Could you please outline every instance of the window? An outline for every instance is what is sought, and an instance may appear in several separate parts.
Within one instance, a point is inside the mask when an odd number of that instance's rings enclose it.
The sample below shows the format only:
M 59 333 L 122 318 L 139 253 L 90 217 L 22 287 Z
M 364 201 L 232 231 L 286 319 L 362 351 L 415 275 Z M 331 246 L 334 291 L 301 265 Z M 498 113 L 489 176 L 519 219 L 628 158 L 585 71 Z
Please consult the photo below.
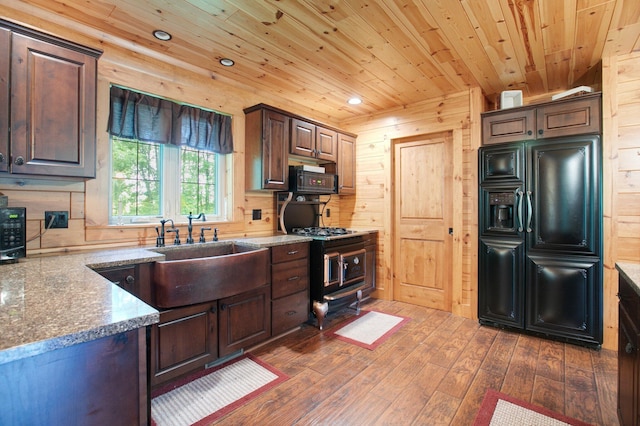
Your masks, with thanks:
M 173 219 L 176 223 L 184 222 L 189 214 L 204 213 L 209 221 L 222 221 L 227 219 L 227 200 L 230 196 L 231 181 L 226 177 L 232 162 L 233 142 L 231 132 L 231 117 L 226 115 L 118 87 L 112 85 L 109 122 L 109 133 L 111 137 L 111 153 L 110 224 L 151 223 L 162 217 Z
M 226 220 L 225 204 L 227 189 L 225 174 L 225 156 L 201 150 L 128 140 L 112 137 L 111 209 L 110 224 L 124 224 L 153 222 L 162 217 L 173 219 L 177 222 L 185 221 L 189 213 L 198 214 L 204 212 L 208 220 L 221 221 Z

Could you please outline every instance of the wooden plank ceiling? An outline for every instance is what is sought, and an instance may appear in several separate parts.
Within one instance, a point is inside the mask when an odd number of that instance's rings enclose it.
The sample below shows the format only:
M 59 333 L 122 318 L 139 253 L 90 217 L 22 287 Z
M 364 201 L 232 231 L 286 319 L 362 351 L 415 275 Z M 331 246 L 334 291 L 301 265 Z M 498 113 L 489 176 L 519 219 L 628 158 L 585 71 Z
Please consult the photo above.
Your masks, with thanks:
M 180 63 L 202 68 L 214 76 L 256 93 L 304 106 L 336 121 L 417 102 L 478 86 L 491 99 L 504 90 L 522 89 L 526 97 L 570 88 L 605 56 L 623 54 L 640 49 L 640 0 L 267 0 L 0 0 L 15 9 L 37 7 L 81 24 L 102 37 L 101 42 L 126 44 L 134 50 L 156 51 Z M 173 35 L 169 42 L 158 41 L 151 36 L 154 29 L 161 29 Z M 221 58 L 232 58 L 236 65 L 227 69 L 218 63 Z M 345 102 L 352 96 L 362 97 L 363 105 L 351 106 Z

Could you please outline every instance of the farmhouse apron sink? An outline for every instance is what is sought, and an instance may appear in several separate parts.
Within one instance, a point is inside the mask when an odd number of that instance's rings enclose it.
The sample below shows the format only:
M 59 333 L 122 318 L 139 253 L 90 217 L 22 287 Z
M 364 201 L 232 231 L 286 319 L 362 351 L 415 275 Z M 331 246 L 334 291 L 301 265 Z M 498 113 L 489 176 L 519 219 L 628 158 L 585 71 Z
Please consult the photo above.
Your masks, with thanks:
M 155 303 L 158 308 L 171 308 L 212 301 L 239 294 L 262 286 L 270 282 L 270 262 L 269 249 L 245 246 L 232 242 L 217 242 L 166 248 L 154 250 L 165 255 L 165 260 L 154 262 L 152 276 L 152 288 L 155 298 Z

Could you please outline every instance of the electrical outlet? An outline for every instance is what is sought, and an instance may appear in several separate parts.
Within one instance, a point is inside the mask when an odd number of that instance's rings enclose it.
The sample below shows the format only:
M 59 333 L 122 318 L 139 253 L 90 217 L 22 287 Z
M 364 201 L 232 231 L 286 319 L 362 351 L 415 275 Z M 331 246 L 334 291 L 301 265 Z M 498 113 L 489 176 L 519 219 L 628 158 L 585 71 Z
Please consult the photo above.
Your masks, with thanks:
M 262 210 L 260 209 L 253 209 L 252 212 L 252 219 L 255 220 L 261 220 L 261 216 Z
M 45 211 L 45 228 L 49 229 L 54 228 L 68 228 L 68 223 L 69 211 Z

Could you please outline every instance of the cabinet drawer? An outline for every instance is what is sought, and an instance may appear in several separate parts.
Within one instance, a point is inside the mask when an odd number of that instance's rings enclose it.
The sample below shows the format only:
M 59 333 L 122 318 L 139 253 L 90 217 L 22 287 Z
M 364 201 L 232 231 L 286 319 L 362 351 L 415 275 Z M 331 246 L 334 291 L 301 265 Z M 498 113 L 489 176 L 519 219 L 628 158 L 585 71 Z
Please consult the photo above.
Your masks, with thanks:
M 272 300 L 307 289 L 309 285 L 309 266 L 307 258 L 289 262 L 272 265 Z
M 307 291 L 303 291 L 277 300 L 272 301 L 272 335 L 274 336 L 291 329 L 303 323 L 308 320 L 309 308 L 309 297 Z
M 303 243 L 291 244 L 287 245 L 279 246 L 272 247 L 272 262 L 273 264 L 295 260 L 300 259 L 307 259 L 309 256 L 309 243 L 305 242 Z

